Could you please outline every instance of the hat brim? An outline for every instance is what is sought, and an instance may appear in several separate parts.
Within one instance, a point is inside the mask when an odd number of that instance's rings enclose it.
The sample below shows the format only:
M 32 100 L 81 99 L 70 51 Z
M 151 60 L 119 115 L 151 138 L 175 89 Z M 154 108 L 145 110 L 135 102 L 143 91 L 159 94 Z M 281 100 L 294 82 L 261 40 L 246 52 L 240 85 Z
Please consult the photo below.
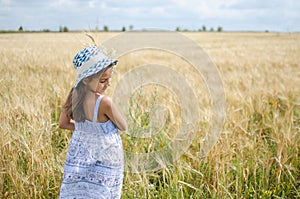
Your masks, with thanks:
M 116 65 L 118 61 L 119 60 L 112 59 L 108 59 L 108 58 L 100 61 L 93 66 L 90 67 L 90 68 L 79 75 L 78 76 L 74 86 L 76 88 L 81 81 L 82 80 L 87 77 L 91 76 L 97 73 L 111 65 Z

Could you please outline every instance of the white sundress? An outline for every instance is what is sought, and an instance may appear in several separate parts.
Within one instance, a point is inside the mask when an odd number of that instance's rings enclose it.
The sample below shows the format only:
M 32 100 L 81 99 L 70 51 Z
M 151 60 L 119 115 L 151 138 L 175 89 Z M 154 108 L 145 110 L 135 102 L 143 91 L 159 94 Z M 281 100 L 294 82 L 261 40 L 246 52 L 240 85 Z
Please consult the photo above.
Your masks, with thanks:
M 65 162 L 63 178 L 60 190 L 60 198 L 85 199 L 113 199 L 120 198 L 123 181 L 124 171 L 124 155 L 120 135 L 117 128 L 110 119 L 104 123 L 97 122 L 98 111 L 102 96 L 98 96 L 94 110 L 93 122 L 87 120 L 83 122 L 75 122 L 75 128 L 69 146 Z

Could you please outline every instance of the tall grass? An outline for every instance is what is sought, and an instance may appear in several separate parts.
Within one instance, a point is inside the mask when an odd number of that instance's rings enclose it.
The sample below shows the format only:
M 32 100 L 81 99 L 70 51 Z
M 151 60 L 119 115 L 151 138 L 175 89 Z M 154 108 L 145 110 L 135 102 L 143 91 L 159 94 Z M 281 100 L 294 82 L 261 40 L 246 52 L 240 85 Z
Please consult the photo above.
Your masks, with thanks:
M 201 139 L 210 127 L 210 102 L 208 92 L 204 82 L 193 70 L 190 66 L 178 58 L 161 52 L 138 52 L 121 58 L 113 78 L 114 83 L 125 72 L 138 65 L 154 60 L 160 63 L 174 68 L 188 78 L 199 100 L 200 110 L 198 132 L 188 151 L 179 159 L 164 169 L 149 173 L 125 173 L 123 189 L 123 198 L 300 198 L 300 88 L 300 38 L 300 34 L 266 33 L 185 33 L 192 39 L 205 49 L 218 68 L 224 84 L 226 95 L 226 117 L 219 141 L 205 158 L 200 158 Z M 1 54 L 0 65 L 0 94 L 1 100 L 0 119 L 0 194 L 1 198 L 57 198 L 59 191 L 66 152 L 71 132 L 60 130 L 57 124 L 62 106 L 68 92 L 75 80 L 76 75 L 72 65 L 72 56 L 89 42 L 83 34 L 69 33 L 56 34 L 52 33 L 26 33 L 22 34 L 0 34 Z M 178 109 L 180 105 L 174 93 L 167 91 L 160 87 L 145 86 L 136 91 L 130 102 L 130 118 L 135 121 L 136 129 L 147 129 L 149 125 L 149 117 L 153 113 L 157 102 L 165 105 L 163 117 L 167 121 L 161 134 L 145 139 L 131 137 L 123 133 L 122 137 L 124 149 L 128 151 L 143 152 L 154 151 L 164 146 L 174 137 L 180 123 L 178 119 L 181 115 Z M 100 33 L 94 36 L 100 41 L 112 37 L 115 33 Z M 112 92 L 115 85 L 113 84 L 107 94 Z

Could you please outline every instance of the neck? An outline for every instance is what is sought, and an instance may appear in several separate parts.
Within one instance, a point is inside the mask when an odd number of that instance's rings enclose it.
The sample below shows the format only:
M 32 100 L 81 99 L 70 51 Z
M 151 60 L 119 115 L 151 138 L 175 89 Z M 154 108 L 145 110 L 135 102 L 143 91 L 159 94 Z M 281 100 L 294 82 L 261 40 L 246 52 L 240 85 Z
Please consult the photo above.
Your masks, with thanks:
M 87 93 L 89 94 L 93 94 L 98 96 L 101 95 L 100 93 L 89 88 L 88 91 L 91 91 Z

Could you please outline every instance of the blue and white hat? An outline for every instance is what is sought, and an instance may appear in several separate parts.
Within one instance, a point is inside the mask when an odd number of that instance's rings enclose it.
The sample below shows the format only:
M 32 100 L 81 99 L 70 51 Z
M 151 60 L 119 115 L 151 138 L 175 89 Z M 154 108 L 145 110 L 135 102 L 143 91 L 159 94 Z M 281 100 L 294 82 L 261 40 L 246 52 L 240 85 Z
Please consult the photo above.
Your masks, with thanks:
M 76 54 L 73 60 L 74 68 L 76 69 L 77 73 L 77 79 L 74 87 L 77 87 L 78 83 L 83 79 L 97 73 L 103 69 L 111 65 L 116 65 L 118 61 L 118 60 L 108 58 L 102 51 L 95 46 L 90 46 L 86 48 L 85 48 Z

